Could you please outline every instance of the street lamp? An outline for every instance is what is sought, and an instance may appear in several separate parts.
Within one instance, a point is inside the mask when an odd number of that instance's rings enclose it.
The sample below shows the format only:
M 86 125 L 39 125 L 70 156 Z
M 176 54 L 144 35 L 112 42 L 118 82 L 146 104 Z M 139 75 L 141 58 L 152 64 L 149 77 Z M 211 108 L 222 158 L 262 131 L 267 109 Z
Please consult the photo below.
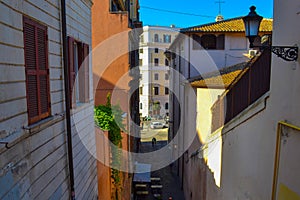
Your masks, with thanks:
M 250 9 L 250 11 L 248 15 L 242 18 L 245 26 L 245 32 L 246 36 L 249 40 L 250 44 L 250 48 L 251 48 L 255 47 L 253 45 L 254 40 L 258 35 L 260 24 L 263 18 L 257 14 L 255 10 L 256 8 L 255 6 L 251 6 Z
M 263 18 L 256 13 L 256 7 L 251 5 L 250 10 L 250 11 L 248 15 L 242 18 L 245 26 L 245 34 L 248 39 L 250 44 L 250 48 L 256 47 L 265 48 L 270 48 L 272 52 L 283 59 L 287 61 L 296 61 L 298 57 L 298 47 L 296 46 L 255 46 L 253 45 L 254 39 L 258 36 L 260 24 Z

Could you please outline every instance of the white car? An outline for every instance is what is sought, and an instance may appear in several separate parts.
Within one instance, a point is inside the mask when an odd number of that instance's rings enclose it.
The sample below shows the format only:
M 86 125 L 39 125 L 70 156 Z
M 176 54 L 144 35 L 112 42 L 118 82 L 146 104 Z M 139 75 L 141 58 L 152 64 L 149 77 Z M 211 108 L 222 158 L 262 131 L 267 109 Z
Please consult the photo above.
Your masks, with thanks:
M 164 124 L 160 122 L 151 122 L 150 124 L 150 128 L 154 129 L 158 128 L 156 129 L 160 128 L 164 128 Z

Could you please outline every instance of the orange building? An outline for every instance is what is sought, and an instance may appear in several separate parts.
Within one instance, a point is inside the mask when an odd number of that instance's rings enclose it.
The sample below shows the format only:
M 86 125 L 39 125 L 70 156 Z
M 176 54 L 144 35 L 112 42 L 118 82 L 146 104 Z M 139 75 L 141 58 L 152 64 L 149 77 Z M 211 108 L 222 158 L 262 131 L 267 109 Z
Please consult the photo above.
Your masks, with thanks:
M 139 124 L 138 107 L 139 98 L 137 88 L 138 88 L 139 72 L 132 72 L 138 64 L 138 40 L 140 32 L 137 28 L 143 27 L 139 21 L 138 8 L 138 0 L 94 0 L 94 4 L 92 10 L 92 45 L 93 49 L 92 56 L 93 60 L 94 92 L 95 105 L 105 104 L 109 93 L 111 94 L 112 105 L 119 104 L 125 116 L 124 122 L 128 133 L 132 135 L 140 129 L 134 128 L 133 124 Z M 111 169 L 98 161 L 98 183 L 99 199 L 114 199 L 115 193 L 110 175 Z M 130 199 L 131 187 L 131 182 L 127 173 L 122 173 L 121 184 L 122 191 L 121 193 L 122 199 Z M 135 151 L 134 146 L 134 139 L 126 133 L 122 133 L 122 148 L 127 151 Z M 97 153 L 101 152 L 103 141 L 97 141 Z

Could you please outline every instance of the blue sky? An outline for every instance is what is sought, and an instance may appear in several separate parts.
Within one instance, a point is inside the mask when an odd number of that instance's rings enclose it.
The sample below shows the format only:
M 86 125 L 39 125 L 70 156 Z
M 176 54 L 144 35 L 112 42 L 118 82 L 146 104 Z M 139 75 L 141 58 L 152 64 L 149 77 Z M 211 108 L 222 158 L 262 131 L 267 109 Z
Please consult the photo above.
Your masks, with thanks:
M 215 3 L 219 0 L 152 0 L 139 0 L 140 6 L 140 19 L 143 23 L 143 25 L 152 25 L 169 26 L 174 23 L 176 26 L 181 28 L 203 24 L 207 23 L 214 22 L 215 18 L 219 12 L 219 3 Z M 243 16 L 249 14 L 249 8 L 251 5 L 255 5 L 257 9 L 256 10 L 258 14 L 264 17 L 269 18 L 273 18 L 273 0 L 220 0 L 220 1 L 225 2 L 221 4 L 221 12 L 225 19 Z M 154 9 L 166 10 L 178 12 L 187 13 L 198 15 L 202 16 L 192 16 L 160 11 Z M 153 9 L 148 9 L 150 8 L 155 8 Z

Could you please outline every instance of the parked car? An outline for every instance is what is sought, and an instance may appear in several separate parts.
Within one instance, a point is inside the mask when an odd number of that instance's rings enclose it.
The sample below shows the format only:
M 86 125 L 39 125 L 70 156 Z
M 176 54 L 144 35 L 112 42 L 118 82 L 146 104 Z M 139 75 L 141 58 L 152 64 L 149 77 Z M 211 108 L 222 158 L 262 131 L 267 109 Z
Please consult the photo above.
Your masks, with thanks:
M 164 124 L 161 122 L 151 122 L 150 124 L 150 128 L 155 129 L 164 128 Z

